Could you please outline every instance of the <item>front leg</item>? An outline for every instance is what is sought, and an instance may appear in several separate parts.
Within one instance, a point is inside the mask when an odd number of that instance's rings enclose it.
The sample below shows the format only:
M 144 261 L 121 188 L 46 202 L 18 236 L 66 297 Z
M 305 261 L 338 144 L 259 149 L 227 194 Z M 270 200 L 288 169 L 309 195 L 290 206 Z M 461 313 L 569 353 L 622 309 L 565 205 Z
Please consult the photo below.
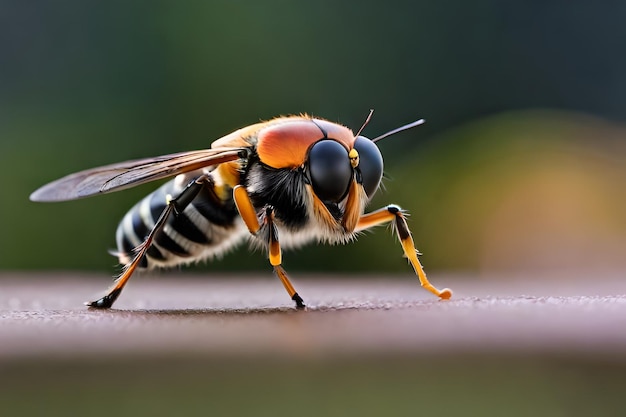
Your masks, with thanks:
M 421 286 L 442 299 L 449 299 L 452 295 L 452 291 L 447 288 L 440 290 L 436 288 L 429 282 L 418 258 L 413 239 L 407 224 L 405 216 L 401 208 L 395 205 L 389 205 L 389 206 L 361 216 L 357 224 L 356 230 L 361 231 L 379 225 L 393 221 L 394 228 L 396 231 L 405 255 L 409 260 L 420 280 Z

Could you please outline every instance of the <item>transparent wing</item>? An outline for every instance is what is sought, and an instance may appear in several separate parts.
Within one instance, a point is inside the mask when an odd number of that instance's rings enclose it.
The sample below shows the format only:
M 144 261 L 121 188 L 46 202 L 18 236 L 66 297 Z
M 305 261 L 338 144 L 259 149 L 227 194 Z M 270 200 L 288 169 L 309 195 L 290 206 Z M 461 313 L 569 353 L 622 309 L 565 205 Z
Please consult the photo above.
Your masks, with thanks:
M 151 158 L 140 159 L 108 165 L 71 174 L 43 186 L 31 194 L 30 199 L 37 202 L 52 202 L 72 200 L 129 188 L 145 183 L 174 176 L 183 173 L 247 157 L 247 148 L 239 147 L 237 148 L 226 148 L 210 149 L 177 153 Z

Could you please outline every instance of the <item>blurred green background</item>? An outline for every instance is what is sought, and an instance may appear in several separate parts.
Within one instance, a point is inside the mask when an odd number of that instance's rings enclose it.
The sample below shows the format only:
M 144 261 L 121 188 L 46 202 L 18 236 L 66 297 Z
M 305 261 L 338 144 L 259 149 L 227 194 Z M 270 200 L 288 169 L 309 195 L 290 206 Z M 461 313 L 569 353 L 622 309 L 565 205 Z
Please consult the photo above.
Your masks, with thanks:
M 365 134 L 371 137 L 423 116 L 427 125 L 379 142 L 386 159 L 385 190 L 375 197 L 372 210 L 393 201 L 411 212 L 410 224 L 427 270 L 464 271 L 488 275 L 532 269 L 574 271 L 622 268 L 626 246 L 626 143 L 624 139 L 626 112 L 626 9 L 623 2 L 547 1 L 402 1 L 389 3 L 368 1 L 267 2 L 77 1 L 59 2 L 0 2 L 0 186 L 3 191 L 0 221 L 0 270 L 74 269 L 112 271 L 116 261 L 106 251 L 114 246 L 114 230 L 123 213 L 157 184 L 91 199 L 50 205 L 30 203 L 27 196 L 38 187 L 69 172 L 128 159 L 208 147 L 213 140 L 237 128 L 282 114 L 306 112 L 358 129 L 371 107 L 377 110 Z M 396 241 L 384 227 L 354 244 L 338 248 L 309 246 L 285 256 L 285 267 L 294 270 L 410 272 Z M 269 269 L 263 255 L 249 256 L 246 246 L 222 260 L 205 267 L 215 271 Z
M 42 184 L 74 171 L 129 159 L 209 147 L 212 141 L 237 128 L 279 115 L 306 112 L 359 129 L 370 108 L 377 110 L 364 134 L 372 137 L 423 116 L 427 124 L 380 142 L 386 165 L 385 189 L 372 202 L 372 210 L 393 201 L 411 212 L 410 224 L 427 271 L 458 271 L 481 277 L 530 276 L 527 272 L 542 271 L 542 276 L 586 276 L 597 279 L 626 267 L 626 4 L 622 1 L 545 0 L 355 1 L 169 1 L 69 0 L 61 2 L 0 0 L 0 271 L 94 270 L 114 274 L 116 260 L 106 253 L 114 244 L 114 229 L 126 210 L 158 184 L 152 184 L 92 199 L 55 204 L 32 204 L 27 196 Z M 538 416 L 623 415 L 623 358 L 500 357 L 486 353 L 456 357 L 442 353 L 311 361 L 258 358 L 180 358 L 120 354 L 108 357 L 49 361 L 43 358 L 0 361 L 0 409 L 11 415 L 202 415 L 392 415 L 533 415 Z M 284 256 L 289 271 L 336 271 L 356 273 L 411 273 L 396 240 L 384 227 L 342 247 L 309 246 Z M 242 248 L 220 261 L 188 270 L 271 271 L 264 257 Z
M 574 361 L 566 357 L 550 356 L 542 358 L 512 358 L 495 355 L 468 355 L 452 358 L 408 356 L 400 355 L 382 362 L 377 358 L 348 358 L 297 360 L 290 358 L 265 358 L 264 362 L 245 358 L 216 360 L 193 356 L 185 358 L 174 356 L 165 361 L 156 361 L 152 358 L 117 359 L 111 362 L 77 359 L 60 363 L 47 361 L 28 366 L 23 363 L 8 364 L 2 369 L 4 378 L 0 378 L 0 402 L 6 415 L 17 416 L 164 416 L 268 416 L 342 417 L 419 416 L 448 417 L 453 416 L 516 417 L 623 416 L 624 364 L 593 360 Z

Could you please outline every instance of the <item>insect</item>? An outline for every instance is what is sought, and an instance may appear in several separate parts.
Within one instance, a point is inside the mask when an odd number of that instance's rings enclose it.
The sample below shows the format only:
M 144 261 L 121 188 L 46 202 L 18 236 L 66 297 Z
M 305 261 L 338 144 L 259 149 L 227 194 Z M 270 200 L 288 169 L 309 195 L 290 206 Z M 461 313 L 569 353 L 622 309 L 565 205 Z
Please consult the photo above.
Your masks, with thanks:
M 210 148 L 118 163 L 74 173 L 43 186 L 30 195 L 30 200 L 40 202 L 66 201 L 120 190 L 159 179 L 175 177 L 137 203 L 123 218 L 116 231 L 117 255 L 124 268 L 106 295 L 85 305 L 100 309 L 111 308 L 135 270 L 186 264 L 220 255 L 247 239 L 265 249 L 272 267 L 298 309 L 305 308 L 304 301 L 292 285 L 282 265 L 282 249 L 301 245 L 310 241 L 333 244 L 346 243 L 356 238 L 359 232 L 384 223 L 391 223 L 406 256 L 413 267 L 423 287 L 442 299 L 449 299 L 453 293 L 448 289 L 439 290 L 429 283 L 421 265 L 402 208 L 392 204 L 365 215 L 365 207 L 379 187 L 383 172 L 383 158 L 375 142 L 390 135 L 424 123 L 420 120 L 391 131 L 372 140 L 359 135 L 372 116 L 372 111 L 356 135 L 348 128 L 326 120 L 305 115 L 280 117 L 239 129 L 213 142 Z

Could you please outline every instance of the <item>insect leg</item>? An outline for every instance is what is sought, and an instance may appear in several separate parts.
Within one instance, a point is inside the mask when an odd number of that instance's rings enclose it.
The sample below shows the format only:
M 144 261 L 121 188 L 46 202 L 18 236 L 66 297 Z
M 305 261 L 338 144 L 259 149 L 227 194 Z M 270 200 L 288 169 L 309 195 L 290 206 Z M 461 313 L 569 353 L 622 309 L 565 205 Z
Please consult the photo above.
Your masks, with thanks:
M 394 204 L 361 216 L 357 224 L 357 230 L 363 230 L 385 223 L 393 221 L 394 228 L 396 231 L 405 255 L 409 260 L 419 278 L 422 287 L 434 294 L 443 299 L 449 299 L 452 295 L 452 291 L 447 288 L 440 290 L 436 288 L 429 282 L 418 258 L 418 253 L 414 246 L 414 242 L 407 224 L 405 216 L 402 209 Z
M 295 302 L 298 309 L 301 309 L 305 307 L 303 300 L 294 288 L 288 278 L 285 269 L 281 266 L 282 260 L 282 252 L 279 244 L 277 228 L 274 223 L 273 208 L 266 208 L 265 225 L 268 231 L 269 251 L 269 257 L 270 263 L 274 268 L 275 273 L 277 274 L 291 298 Z
M 305 307 L 303 300 L 297 292 L 289 280 L 285 270 L 281 265 L 282 258 L 277 229 L 274 220 L 273 209 L 270 207 L 266 208 L 263 226 L 260 225 L 258 217 L 246 189 L 240 185 L 236 185 L 233 190 L 234 199 L 239 212 L 244 222 L 252 235 L 262 237 L 267 242 L 269 251 L 269 260 L 281 282 L 298 309 L 301 309 Z
M 122 273 L 116 280 L 113 286 L 105 296 L 95 301 L 86 303 L 86 305 L 93 308 L 104 309 L 110 308 L 116 300 L 145 255 L 152 243 L 154 238 L 164 227 L 170 215 L 182 212 L 193 200 L 201 190 L 204 185 L 210 181 L 208 174 L 203 174 L 194 180 L 175 198 L 169 198 L 166 206 L 153 227 L 143 242 L 135 248 L 135 253 L 131 262 L 126 265 Z

